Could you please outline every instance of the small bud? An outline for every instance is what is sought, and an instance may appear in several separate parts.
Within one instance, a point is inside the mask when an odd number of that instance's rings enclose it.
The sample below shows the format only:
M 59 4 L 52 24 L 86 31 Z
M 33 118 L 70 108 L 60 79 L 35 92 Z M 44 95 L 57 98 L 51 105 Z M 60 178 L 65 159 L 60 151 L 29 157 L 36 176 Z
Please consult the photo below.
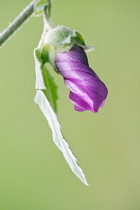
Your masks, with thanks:
M 72 49 L 72 46 L 77 45 L 87 50 L 92 50 L 95 48 L 88 46 L 86 46 L 86 43 L 84 38 L 82 34 L 75 30 L 72 30 L 66 27 L 62 26 L 58 26 L 58 27 L 51 29 L 46 35 L 44 41 L 44 43 L 48 45 L 52 45 L 63 46 L 63 49 L 65 52 L 64 48 L 68 46 L 69 44 Z
M 44 42 L 46 44 L 61 45 L 70 44 L 72 41 L 72 37 L 76 37 L 76 35 L 75 31 L 73 31 L 66 27 L 62 26 L 57 26 L 59 27 L 54 28 L 47 33 L 45 37 Z

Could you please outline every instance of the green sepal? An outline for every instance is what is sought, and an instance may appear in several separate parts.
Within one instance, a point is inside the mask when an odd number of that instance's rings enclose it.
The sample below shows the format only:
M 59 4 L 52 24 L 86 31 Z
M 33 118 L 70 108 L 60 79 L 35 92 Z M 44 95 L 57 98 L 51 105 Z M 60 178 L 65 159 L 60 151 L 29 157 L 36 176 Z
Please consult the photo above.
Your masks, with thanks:
M 82 34 L 75 30 L 71 30 L 68 28 L 63 26 L 59 26 L 55 28 L 54 28 L 47 33 L 44 40 L 44 43 L 48 45 L 57 45 L 61 51 L 67 51 L 71 49 L 74 45 L 77 45 L 88 51 L 94 50 L 94 48 L 86 45 L 86 42 Z
M 76 35 L 75 39 L 76 43 L 76 45 L 77 45 L 83 48 L 84 50 L 89 51 L 95 50 L 94 47 L 90 46 L 88 46 L 87 47 L 86 42 L 83 35 L 79 32 L 77 31 L 75 31 Z
M 87 45 L 86 44 L 85 40 L 82 34 L 77 31 L 75 31 L 76 36 L 75 39 L 77 44 L 83 46 Z
M 45 44 L 57 45 L 61 45 L 70 44 L 72 41 L 72 37 L 76 37 L 76 35 L 75 31 L 73 31 L 66 27 L 62 26 L 57 26 L 59 27 L 54 28 L 47 33 L 45 37 L 45 41 L 44 39 Z
M 56 114 L 57 112 L 57 104 L 56 102 L 58 98 L 57 91 L 57 87 L 52 76 L 50 74 L 47 68 L 46 69 L 46 65 L 45 64 L 42 68 L 42 73 L 44 81 L 44 83 L 47 89 L 42 90 L 45 95 L 49 101 L 52 107 L 55 112 Z

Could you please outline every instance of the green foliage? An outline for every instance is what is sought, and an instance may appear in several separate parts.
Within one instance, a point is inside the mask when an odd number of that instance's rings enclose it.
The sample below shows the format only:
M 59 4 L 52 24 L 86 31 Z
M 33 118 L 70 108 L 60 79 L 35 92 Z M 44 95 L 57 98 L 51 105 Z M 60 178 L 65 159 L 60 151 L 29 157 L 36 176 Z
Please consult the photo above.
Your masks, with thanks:
M 47 49 L 46 47 L 43 52 L 44 52 L 44 54 L 38 49 L 35 50 L 36 58 L 40 64 L 41 65 L 37 65 L 37 70 L 36 70 L 38 73 L 38 75 L 41 70 L 41 75 L 42 81 L 43 81 L 46 88 L 41 89 L 41 90 L 45 95 L 49 101 L 54 111 L 57 112 L 57 101 L 58 97 L 57 92 L 57 87 L 55 83 L 53 78 L 46 67 L 46 64 L 44 63 L 48 62 L 48 58 Z
M 44 83 L 46 87 L 45 91 L 44 89 L 43 92 L 49 101 L 54 111 L 57 112 L 57 104 L 56 102 L 58 98 L 57 91 L 57 87 L 52 76 L 51 75 L 45 65 L 42 68 L 42 73 L 44 81 Z
M 49 62 L 49 45 L 45 45 L 41 51 L 41 55 L 42 63 L 45 64 L 47 62 Z

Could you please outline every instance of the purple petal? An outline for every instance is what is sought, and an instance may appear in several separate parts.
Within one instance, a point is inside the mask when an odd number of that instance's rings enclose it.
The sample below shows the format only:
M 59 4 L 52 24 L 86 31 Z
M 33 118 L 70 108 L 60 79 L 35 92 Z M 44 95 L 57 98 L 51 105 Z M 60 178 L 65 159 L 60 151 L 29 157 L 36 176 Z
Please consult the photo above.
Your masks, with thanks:
M 93 70 L 89 67 L 87 57 L 83 49 L 79 47 L 75 47 L 70 50 L 71 51 L 60 53 L 59 52 L 56 56 L 56 66 L 61 75 L 64 77 L 64 81 L 67 87 L 71 90 L 70 93 L 69 97 L 72 102 L 74 105 L 75 110 L 80 111 L 84 111 L 89 110 L 96 113 L 100 107 L 102 107 L 107 96 L 108 91 L 105 85 L 99 78 Z
M 74 106 L 75 110 L 83 112 L 82 111 L 90 110 L 90 106 L 84 101 L 79 97 L 77 95 L 70 91 L 69 97 L 74 104 Z

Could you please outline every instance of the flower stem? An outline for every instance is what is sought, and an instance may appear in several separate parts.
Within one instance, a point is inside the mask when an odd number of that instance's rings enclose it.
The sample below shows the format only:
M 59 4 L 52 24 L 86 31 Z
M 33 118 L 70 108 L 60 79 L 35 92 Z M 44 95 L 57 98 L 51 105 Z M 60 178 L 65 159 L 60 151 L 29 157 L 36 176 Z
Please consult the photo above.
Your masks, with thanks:
M 44 26 L 42 35 L 38 45 L 38 49 L 41 49 L 44 45 L 44 40 L 45 36 L 49 30 L 51 30 L 54 26 L 52 22 L 51 21 L 49 16 L 51 15 L 49 14 L 48 15 L 48 10 L 50 10 L 49 13 L 50 13 L 51 9 L 51 2 L 50 0 L 50 4 L 44 7 L 43 14 L 43 18 Z
M 44 9 L 43 13 L 44 25 L 47 29 L 47 30 L 51 30 L 54 26 L 50 19 L 51 7 L 51 0 L 49 4 L 50 5 L 45 6 Z
M 34 10 L 34 6 L 37 1 L 38 0 L 35 0 L 31 2 L 30 5 L 27 6 L 12 23 L 1 33 L 0 34 L 0 48 L 11 36 L 12 38 L 12 36 L 20 27 L 21 26 L 22 26 L 25 21 L 33 14 Z

